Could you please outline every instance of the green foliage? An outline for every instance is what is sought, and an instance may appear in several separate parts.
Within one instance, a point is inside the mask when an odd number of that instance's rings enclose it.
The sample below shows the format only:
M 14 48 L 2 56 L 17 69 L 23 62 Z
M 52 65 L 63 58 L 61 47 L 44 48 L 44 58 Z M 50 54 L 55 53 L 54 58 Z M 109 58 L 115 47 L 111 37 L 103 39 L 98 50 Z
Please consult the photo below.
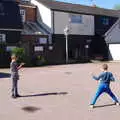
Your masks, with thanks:
M 113 8 L 116 10 L 120 10 L 120 4 L 116 4 L 116 6 L 115 4 Z
M 25 53 L 24 48 L 20 48 L 19 47 L 12 49 L 12 54 L 15 54 L 17 56 L 17 60 L 19 63 L 24 61 L 25 59 Z

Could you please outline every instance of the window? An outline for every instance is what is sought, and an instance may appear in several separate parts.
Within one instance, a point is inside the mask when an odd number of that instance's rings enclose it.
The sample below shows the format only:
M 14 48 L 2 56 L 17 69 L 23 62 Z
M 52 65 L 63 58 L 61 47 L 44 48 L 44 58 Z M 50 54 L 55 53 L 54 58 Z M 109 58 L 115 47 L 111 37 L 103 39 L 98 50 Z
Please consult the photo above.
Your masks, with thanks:
M 24 21 L 25 23 L 25 14 L 26 14 L 24 9 L 21 9 L 20 12 L 21 18 L 23 23 Z
M 30 2 L 32 0 L 20 0 L 23 2 Z
M 71 23 L 80 23 L 81 24 L 83 22 L 82 15 L 72 14 L 71 16 L 70 14 L 70 19 Z
M 6 35 L 4 34 L 0 34 L 0 42 L 6 42 Z
M 109 19 L 105 17 L 102 17 L 102 24 L 105 25 L 109 25 Z

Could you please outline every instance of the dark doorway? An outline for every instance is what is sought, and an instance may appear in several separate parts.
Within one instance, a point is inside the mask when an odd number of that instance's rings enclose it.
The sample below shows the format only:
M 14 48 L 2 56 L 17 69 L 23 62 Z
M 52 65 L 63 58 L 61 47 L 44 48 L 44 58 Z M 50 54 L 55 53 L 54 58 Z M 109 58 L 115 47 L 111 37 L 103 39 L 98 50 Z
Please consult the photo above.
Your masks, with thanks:
M 108 48 L 106 43 L 104 39 L 105 38 L 99 35 L 95 35 L 95 36 L 90 44 L 90 55 L 91 59 L 105 60 L 108 60 Z

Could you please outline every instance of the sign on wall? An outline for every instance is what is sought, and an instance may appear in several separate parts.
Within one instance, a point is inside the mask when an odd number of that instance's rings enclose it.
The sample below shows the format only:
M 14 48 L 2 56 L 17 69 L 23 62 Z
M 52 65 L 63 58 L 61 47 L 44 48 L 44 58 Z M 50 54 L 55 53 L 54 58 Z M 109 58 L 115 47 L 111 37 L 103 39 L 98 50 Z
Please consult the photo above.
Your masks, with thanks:
M 47 44 L 47 38 L 39 38 L 39 43 L 42 44 Z
M 36 52 L 44 51 L 44 50 L 43 46 L 35 46 L 34 49 L 35 53 Z

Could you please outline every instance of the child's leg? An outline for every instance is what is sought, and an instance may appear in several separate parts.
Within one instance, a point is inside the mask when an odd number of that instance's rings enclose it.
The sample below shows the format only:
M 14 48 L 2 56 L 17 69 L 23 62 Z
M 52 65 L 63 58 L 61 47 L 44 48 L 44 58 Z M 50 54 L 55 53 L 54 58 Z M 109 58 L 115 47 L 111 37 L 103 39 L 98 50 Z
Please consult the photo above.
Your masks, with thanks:
M 118 99 L 117 98 L 113 93 L 109 87 L 108 87 L 106 91 L 106 93 L 108 93 L 115 102 L 118 102 Z
M 15 83 L 13 78 L 12 81 L 12 96 L 16 95 L 14 94 L 15 88 Z
M 18 83 L 17 85 L 18 81 L 19 80 L 15 80 L 15 82 L 14 86 L 15 84 L 14 88 L 15 96 L 19 95 L 18 94 Z
M 98 98 L 104 91 L 103 85 L 100 85 L 98 88 L 98 89 L 91 103 L 91 105 L 94 105 L 96 102 Z

